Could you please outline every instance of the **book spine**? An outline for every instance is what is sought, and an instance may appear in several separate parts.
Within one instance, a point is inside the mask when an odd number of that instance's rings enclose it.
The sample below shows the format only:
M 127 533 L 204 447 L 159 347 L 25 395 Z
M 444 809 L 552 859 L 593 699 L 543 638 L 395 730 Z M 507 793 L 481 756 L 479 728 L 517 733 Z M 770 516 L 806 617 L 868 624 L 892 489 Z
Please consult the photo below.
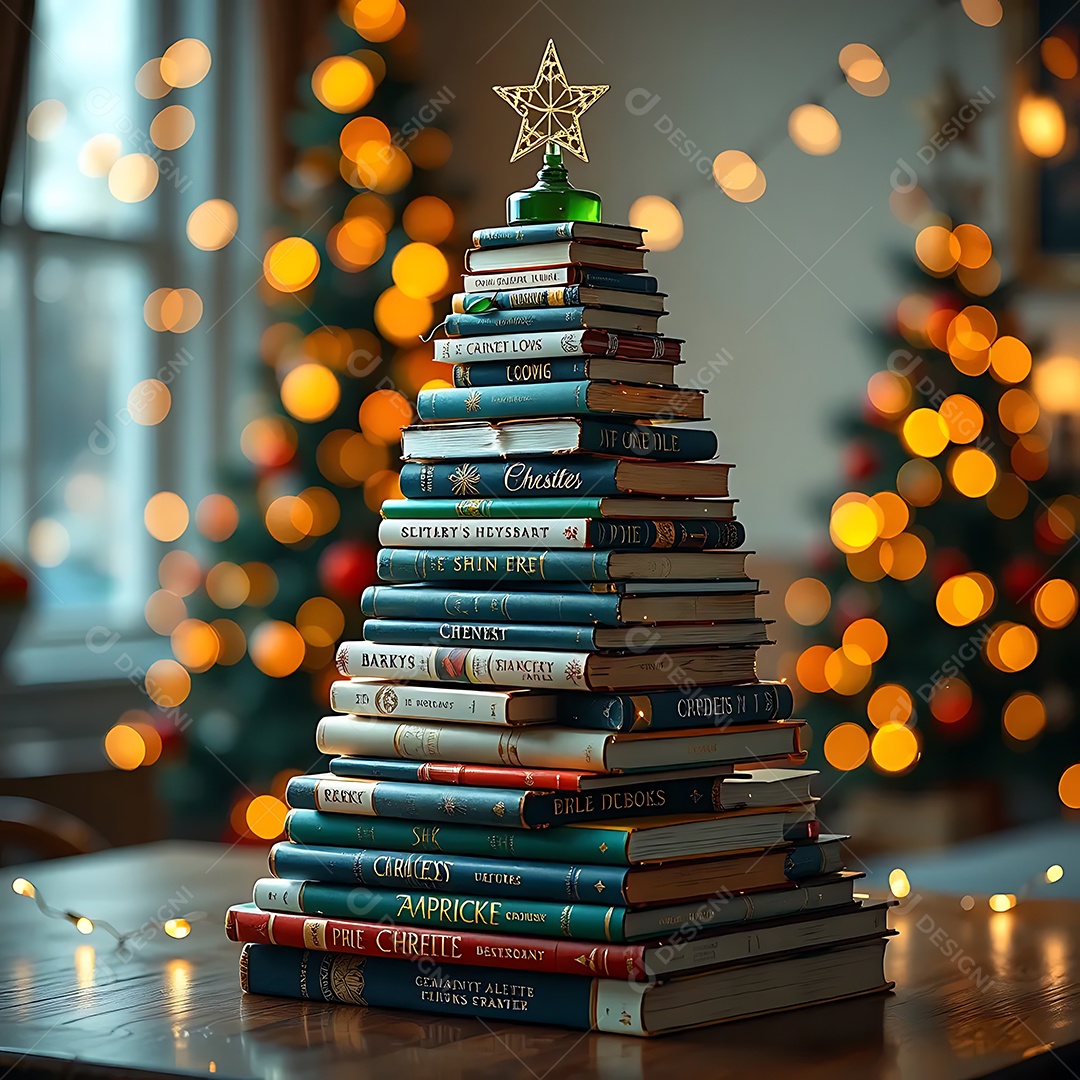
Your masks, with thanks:
M 605 423 L 600 420 L 582 421 L 580 448 L 582 452 L 595 453 L 633 458 L 669 461 L 706 461 L 716 455 L 718 446 L 716 433 L 707 430 L 683 428 L 666 425 L 628 424 Z
M 592 497 L 619 494 L 617 478 L 617 460 L 551 459 L 483 462 L 407 463 L 402 468 L 400 479 L 402 494 L 408 499 L 490 496 L 542 497 L 563 494 L 586 493 Z
M 384 518 L 405 519 L 421 517 L 456 518 L 492 518 L 540 516 L 550 517 L 573 516 L 596 518 L 602 517 L 602 498 L 540 498 L 533 499 L 469 499 L 463 500 L 426 498 L 421 501 L 415 498 L 383 501 L 381 513 Z
M 547 727 L 527 738 L 529 733 L 520 729 L 496 729 L 470 725 L 408 724 L 330 716 L 319 721 L 316 739 L 318 750 L 329 755 L 337 755 L 443 761 L 495 765 L 507 764 L 524 768 L 547 768 L 605 772 L 604 757 L 609 736 Z M 698 752 L 695 763 L 699 763 L 703 756 Z M 500 823 L 510 825 L 508 816 Z
M 731 723 L 764 722 L 791 717 L 794 705 L 791 687 L 784 682 L 707 687 L 697 686 L 683 690 L 634 695 L 570 693 L 559 694 L 557 700 L 557 722 L 571 727 L 617 732 L 660 730 L 701 727 L 710 724 L 721 727 Z
M 547 243 L 573 239 L 575 230 L 572 222 L 533 223 L 526 226 L 508 226 L 492 227 L 475 230 L 472 235 L 472 248 L 477 249 L 496 248 L 528 244 Z
M 786 878 L 795 881 L 825 875 L 844 869 L 844 857 L 840 843 L 824 845 L 814 843 L 798 845 L 786 856 L 784 870 Z
M 506 552 L 442 549 L 382 548 L 377 555 L 377 570 L 380 580 L 397 582 L 443 581 L 447 580 L 480 581 L 609 581 L 608 568 L 610 551 L 573 551 L 559 550 Z
M 525 388 L 504 386 L 469 389 L 453 388 L 449 389 L 421 390 L 417 399 L 417 415 L 424 421 L 453 421 L 492 418 L 555 416 L 566 414 L 587 414 L 591 411 L 587 401 L 590 381 L 578 381 Z
M 586 278 L 583 268 L 567 266 L 530 270 L 500 271 L 464 275 L 466 292 L 486 292 L 522 289 L 536 289 L 546 286 L 557 286 L 579 281 L 585 282 Z M 613 271 L 613 276 L 620 278 L 625 275 Z
M 336 712 L 368 716 L 390 716 L 411 719 L 436 719 L 460 722 L 502 725 L 513 723 L 508 714 L 509 695 L 496 692 L 470 691 L 464 692 L 447 688 L 435 691 L 428 688 L 416 688 L 390 682 L 366 682 L 348 680 L 335 682 L 331 685 L 330 706 Z
M 500 623 L 434 622 L 380 619 L 370 619 L 364 625 L 363 632 L 365 641 L 384 644 L 465 645 L 482 642 L 495 643 L 506 647 L 548 650 L 595 650 L 595 628 L 590 626 Z
M 457 966 L 446 973 L 436 966 L 418 966 L 416 962 L 322 951 L 246 944 L 240 958 L 240 983 L 244 992 L 307 1000 L 417 1011 L 493 1021 L 529 1022 L 585 1030 L 595 1029 L 643 1035 L 640 1005 L 644 999 L 642 993 L 620 992 L 620 1001 L 612 1004 L 595 992 L 599 980 L 564 974 L 524 971 L 507 980 L 490 967 Z M 626 1016 L 623 1028 L 614 1018 Z
M 537 518 L 524 519 L 479 520 L 463 519 L 458 520 L 386 519 L 379 524 L 378 540 L 383 547 L 441 547 L 460 548 L 470 544 L 480 547 L 545 548 L 582 549 L 590 546 L 591 534 L 597 526 L 605 526 L 610 523 L 581 518 Z
M 455 364 L 452 369 L 454 386 L 458 388 L 522 384 L 536 384 L 586 380 L 590 378 L 590 358 L 576 359 L 545 359 L 505 363 Z
M 448 314 L 442 325 L 443 332 L 449 337 L 463 337 L 512 332 L 518 333 L 572 330 L 584 329 L 584 307 L 574 307 L 522 309 L 512 311 L 504 311 L 497 309 L 481 314 Z
M 484 310 L 495 308 L 500 310 L 529 309 L 551 307 L 576 306 L 580 304 L 580 285 L 570 285 L 535 289 L 515 290 L 501 290 L 494 292 L 455 293 L 452 299 L 452 310 L 456 313 L 471 313 L 479 309 Z
M 275 877 L 389 889 L 404 889 L 511 898 L 624 905 L 627 870 L 598 866 L 549 863 L 529 863 L 469 857 L 323 847 L 304 847 L 289 842 L 273 846 L 269 858 L 270 871 Z
M 298 914 L 268 913 L 257 909 L 234 907 L 226 915 L 226 934 L 232 941 L 328 952 L 337 952 L 412 961 L 428 960 L 455 965 L 475 965 L 521 971 L 557 973 L 579 977 L 600 977 L 645 980 L 645 947 L 629 945 L 599 945 L 593 942 L 573 942 L 539 938 L 439 931 L 407 931 L 383 924 L 346 919 L 319 919 Z
M 316 845 L 362 847 L 419 852 L 456 854 L 560 862 L 573 861 L 620 866 L 629 865 L 628 852 L 629 831 L 615 827 L 597 826 L 556 827 L 542 830 L 524 830 L 504 827 L 490 828 L 456 824 L 414 824 L 407 821 L 321 813 L 308 810 L 291 810 L 286 818 L 286 835 L 292 842 Z
M 371 586 L 365 590 L 361 603 L 362 613 L 367 616 L 408 619 L 457 619 L 508 622 L 540 622 L 618 625 L 621 597 L 617 594 L 530 592 L 459 592 L 434 588 L 404 589 L 387 586 Z
M 400 925 L 427 926 L 445 930 L 467 930 L 513 934 L 524 931 L 541 937 L 570 938 L 600 941 L 624 941 L 622 921 L 626 910 L 602 905 L 491 898 L 415 890 L 385 890 L 289 879 L 263 878 L 256 881 L 253 896 L 256 905 L 266 911 L 283 911 L 339 918 L 355 917 L 359 913 L 372 920 L 389 919 Z
M 336 775 L 417 783 L 454 784 L 483 787 L 504 787 L 543 791 L 579 791 L 583 779 L 592 778 L 595 774 L 587 772 L 543 769 L 521 769 L 504 766 L 490 766 L 437 762 L 416 763 L 401 760 L 346 757 L 335 757 L 330 761 L 329 770 Z
M 561 331 L 542 331 L 530 333 L 507 333 L 465 338 L 445 338 L 434 341 L 433 359 L 440 362 L 459 363 L 471 361 L 523 359 L 546 357 L 580 357 L 592 355 L 613 356 L 617 354 L 619 339 L 617 335 L 579 329 Z
M 537 518 L 511 520 L 384 519 L 379 525 L 378 540 L 383 547 L 408 547 L 459 548 L 469 545 L 497 548 L 684 550 L 731 550 L 745 542 L 745 530 L 740 522 L 733 520 L 674 520 L 555 518 Z
M 300 776 L 291 778 L 286 787 L 286 800 L 291 808 L 317 810 L 323 812 L 433 821 L 455 820 L 478 825 L 505 825 L 513 827 L 526 827 L 526 793 L 500 788 L 468 788 L 447 792 L 437 787 L 377 780 Z

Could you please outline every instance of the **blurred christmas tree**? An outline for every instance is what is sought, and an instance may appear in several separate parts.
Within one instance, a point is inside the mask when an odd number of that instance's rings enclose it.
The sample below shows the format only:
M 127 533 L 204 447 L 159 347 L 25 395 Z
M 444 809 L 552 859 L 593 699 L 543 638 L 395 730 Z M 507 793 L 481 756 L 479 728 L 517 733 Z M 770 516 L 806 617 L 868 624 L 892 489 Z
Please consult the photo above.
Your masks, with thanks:
M 184 759 L 169 770 L 166 779 L 179 830 L 224 826 L 226 838 L 279 836 L 285 809 L 281 796 L 288 777 L 313 765 L 313 723 L 326 706 L 336 640 L 358 630 L 360 591 L 376 577 L 374 537 L 381 501 L 398 493 L 395 451 L 418 389 L 443 374 L 417 338 L 435 323 L 434 303 L 454 290 L 442 244 L 459 249 L 452 205 L 431 192 L 430 173 L 448 159 L 451 140 L 434 123 L 453 94 L 420 99 L 413 76 L 417 59 L 413 28 L 397 0 L 362 0 L 329 21 L 318 47 L 323 58 L 300 89 L 300 109 L 287 121 L 296 161 L 284 181 L 282 223 L 268 238 L 260 290 L 274 314 L 259 343 L 263 391 L 239 437 L 245 463 L 222 478 L 222 493 L 206 497 L 198 508 L 198 529 L 215 543 L 211 565 L 200 569 L 189 553 L 169 553 L 202 585 L 186 603 L 200 618 L 186 618 L 170 630 L 174 656 L 195 677 L 191 695 L 181 708 L 192 718 Z
M 1033 367 L 987 234 L 975 224 L 958 223 L 933 209 L 925 192 L 917 188 L 900 198 L 918 222 L 909 288 L 875 340 L 878 369 L 869 379 L 862 411 L 841 421 L 847 491 L 825 505 L 831 542 L 812 557 L 815 574 L 795 582 L 786 595 L 787 612 L 814 635 L 797 660 L 795 678 L 811 696 L 805 706 L 817 733 L 812 754 L 823 768 L 899 779 L 906 786 L 926 788 L 990 781 L 1014 796 L 1013 811 L 1038 814 L 1057 804 L 1080 805 L 1076 742 L 1073 659 L 1078 652 L 1076 535 L 1080 532 L 1080 500 L 1073 494 L 1080 460 L 1069 427 L 1080 361 L 1053 359 Z

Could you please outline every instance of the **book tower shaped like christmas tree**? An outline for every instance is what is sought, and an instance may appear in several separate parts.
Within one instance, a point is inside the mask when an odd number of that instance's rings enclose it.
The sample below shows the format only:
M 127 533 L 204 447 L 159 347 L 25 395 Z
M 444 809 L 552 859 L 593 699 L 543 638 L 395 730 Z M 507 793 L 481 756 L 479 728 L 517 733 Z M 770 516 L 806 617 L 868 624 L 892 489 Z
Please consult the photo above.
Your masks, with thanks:
M 433 348 L 451 386 L 421 392 L 418 424 L 403 432 L 402 498 L 383 504 L 377 584 L 362 596 L 364 639 L 340 644 L 330 714 L 318 723 L 317 748 L 331 757 L 329 772 L 291 780 L 286 841 L 273 846 L 268 876 L 227 917 L 229 937 L 244 942 L 240 981 L 247 992 L 649 1035 L 883 990 L 888 905 L 859 902 L 840 837 L 821 834 L 788 686 L 756 680 L 756 650 L 769 642 L 728 484 L 730 465 L 715 462 L 716 436 L 682 422 L 704 419 L 703 392 L 678 385 L 683 343 L 659 332 L 665 297 L 644 270 L 643 234 L 630 226 L 564 219 L 478 229 L 465 262 L 465 282 Z M 563 78 L 551 44 L 537 80 Z

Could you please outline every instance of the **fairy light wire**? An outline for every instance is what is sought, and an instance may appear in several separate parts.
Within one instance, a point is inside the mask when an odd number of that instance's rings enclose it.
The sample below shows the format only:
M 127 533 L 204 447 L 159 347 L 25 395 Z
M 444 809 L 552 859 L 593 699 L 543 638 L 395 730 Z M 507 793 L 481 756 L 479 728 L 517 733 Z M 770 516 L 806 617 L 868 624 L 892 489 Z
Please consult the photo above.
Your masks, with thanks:
M 94 919 L 78 913 L 53 907 L 46 902 L 39 888 L 24 877 L 18 877 L 11 882 L 12 891 L 19 895 L 32 899 L 40 912 L 47 917 L 69 922 L 82 934 L 88 935 L 97 930 L 102 930 L 115 938 L 118 947 L 142 931 L 143 927 L 124 932 L 119 931 L 115 926 L 106 920 Z M 192 931 L 192 922 L 206 917 L 204 912 L 189 912 L 184 915 L 166 920 L 160 924 L 167 936 L 178 940 L 187 937 Z

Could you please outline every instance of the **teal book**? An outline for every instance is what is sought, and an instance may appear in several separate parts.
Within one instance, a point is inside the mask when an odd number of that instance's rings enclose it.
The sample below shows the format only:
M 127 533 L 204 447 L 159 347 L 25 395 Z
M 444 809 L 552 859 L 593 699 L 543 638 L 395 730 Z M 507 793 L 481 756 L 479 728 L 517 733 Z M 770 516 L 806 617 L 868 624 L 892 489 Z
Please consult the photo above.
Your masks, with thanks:
M 760 723 L 791 717 L 794 705 L 792 691 L 788 683 L 760 682 L 729 686 L 689 686 L 685 688 L 637 694 L 599 694 L 570 691 L 560 693 L 557 698 L 557 720 L 570 727 L 620 732 L 679 729 L 713 724 L 720 726 L 732 723 Z
M 734 811 L 706 820 L 656 820 L 652 822 L 557 826 L 540 830 L 447 823 L 438 824 L 295 809 L 288 812 L 285 832 L 291 842 L 320 846 L 381 849 L 424 853 L 445 853 L 526 861 L 576 862 L 624 867 L 666 859 L 700 857 L 817 839 L 819 830 L 811 812 L 772 809 L 760 812 Z
M 705 520 L 731 520 L 734 513 L 733 499 L 676 499 L 619 497 L 503 498 L 463 499 L 425 497 L 384 500 L 381 509 L 381 517 L 391 519 L 438 517 L 443 518 L 495 518 L 565 517 L 602 518 L 636 518 L 650 515 L 657 518 Z
M 589 329 L 618 331 L 651 334 L 656 333 L 661 313 L 650 313 L 582 306 L 505 310 L 495 308 L 479 314 L 450 313 L 441 324 L 442 333 L 451 338 L 479 336 L 500 333 L 523 333 Z
M 609 626 L 634 626 L 648 623 L 745 620 L 756 618 L 756 584 L 747 580 L 742 591 L 726 595 L 694 595 L 695 584 L 687 584 L 684 596 L 626 595 L 623 591 L 597 592 L 589 588 L 574 589 L 571 583 L 560 583 L 554 588 L 513 591 L 452 589 L 423 584 L 367 587 L 361 597 L 361 611 L 365 616 L 383 619 L 433 621 L 451 619 L 468 621 L 530 624 L 539 623 Z M 657 722 L 661 722 L 661 709 L 656 710 Z
M 528 385 L 596 379 L 639 384 L 651 383 L 670 387 L 676 382 L 674 365 L 648 361 L 639 362 L 604 358 L 583 358 L 579 359 L 546 359 L 505 363 L 455 364 L 452 369 L 452 383 L 457 388 L 519 384 Z
M 409 462 L 403 465 L 400 477 L 401 490 L 406 499 L 492 497 L 610 496 L 625 493 L 727 498 L 731 466 L 723 463 L 677 462 L 569 456 L 551 456 L 509 461 L 442 461 L 434 463 Z
M 417 400 L 417 412 L 422 421 L 450 421 L 583 415 L 617 415 L 641 419 L 700 420 L 704 418 L 704 390 L 659 387 L 589 380 L 585 381 L 531 385 L 420 390 Z
M 253 889 L 253 902 L 263 911 L 300 913 L 335 918 L 361 918 L 371 921 L 389 920 L 398 925 L 431 927 L 443 930 L 479 931 L 608 942 L 623 942 L 652 939 L 675 930 L 690 933 L 852 904 L 855 880 L 863 875 L 846 873 L 750 894 L 723 894 L 706 900 L 637 909 L 590 903 L 540 901 L 415 890 L 381 889 L 294 879 L 258 878 Z
M 613 581 L 635 579 L 709 580 L 738 578 L 745 575 L 746 551 L 677 552 L 669 553 L 581 550 L 514 551 L 438 549 L 382 548 L 377 555 L 377 570 L 380 580 L 394 582 L 465 580 L 478 581 Z

